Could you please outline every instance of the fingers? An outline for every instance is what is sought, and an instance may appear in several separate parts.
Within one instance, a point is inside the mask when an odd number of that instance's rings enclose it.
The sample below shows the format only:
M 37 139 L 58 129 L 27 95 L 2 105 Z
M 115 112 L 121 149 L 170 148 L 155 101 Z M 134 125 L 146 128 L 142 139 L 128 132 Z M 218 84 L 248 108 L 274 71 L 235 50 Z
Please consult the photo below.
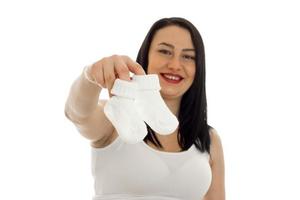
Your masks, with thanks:
M 116 78 L 115 72 L 114 69 L 114 63 L 112 59 L 105 58 L 104 60 L 103 58 L 103 64 L 101 65 L 105 66 L 101 69 L 103 69 L 104 84 L 107 88 L 109 92 L 109 94 L 113 86 L 114 82 Z
M 141 65 L 140 65 L 127 56 L 126 56 L 113 55 L 109 57 L 105 57 L 93 64 L 92 68 L 91 69 L 91 74 L 95 81 L 105 88 L 107 88 L 109 92 L 109 96 L 112 97 L 111 93 L 110 93 L 114 83 L 115 79 L 118 78 L 122 80 L 129 81 L 131 80 L 130 76 L 130 72 L 131 72 L 137 75 L 144 75 L 146 74 L 144 70 Z
M 127 56 L 123 56 L 126 63 L 128 67 L 131 72 L 137 75 L 144 75 L 146 74 L 142 66 L 138 63 L 134 61 Z
M 115 60 L 115 71 L 119 79 L 123 80 L 130 81 L 130 77 L 129 70 L 126 64 L 122 58 L 123 57 L 116 57 Z
M 102 88 L 106 88 L 104 79 L 103 74 L 103 67 L 101 62 L 98 62 L 94 64 L 93 65 L 91 69 L 91 72 L 92 76 L 95 80 Z

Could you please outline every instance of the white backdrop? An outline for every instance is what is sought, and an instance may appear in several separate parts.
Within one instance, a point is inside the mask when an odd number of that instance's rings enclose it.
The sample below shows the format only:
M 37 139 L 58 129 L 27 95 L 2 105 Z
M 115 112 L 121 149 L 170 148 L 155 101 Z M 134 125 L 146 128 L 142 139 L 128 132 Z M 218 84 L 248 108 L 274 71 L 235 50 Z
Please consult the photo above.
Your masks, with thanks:
M 21 199 L 42 199 L 46 200 L 61 199 L 83 200 L 93 198 L 93 180 L 91 174 L 89 141 L 82 137 L 64 115 L 64 106 L 71 84 L 79 75 L 85 65 L 112 54 L 125 54 L 135 59 L 139 48 L 148 30 L 153 22 L 163 17 L 179 16 L 187 18 L 197 27 L 202 35 L 206 49 L 207 77 L 208 121 L 220 134 L 224 148 L 226 171 L 226 191 L 228 200 L 278 199 L 300 199 L 299 189 L 300 167 L 299 157 L 300 107 L 299 54 L 300 50 L 299 9 L 296 5 L 296 1 L 231 0 L 225 1 L 126 1 L 40 1 L 0 1 L 0 95 L 0 135 L 0 200 Z M 106 91 L 101 94 L 101 98 L 107 98 Z

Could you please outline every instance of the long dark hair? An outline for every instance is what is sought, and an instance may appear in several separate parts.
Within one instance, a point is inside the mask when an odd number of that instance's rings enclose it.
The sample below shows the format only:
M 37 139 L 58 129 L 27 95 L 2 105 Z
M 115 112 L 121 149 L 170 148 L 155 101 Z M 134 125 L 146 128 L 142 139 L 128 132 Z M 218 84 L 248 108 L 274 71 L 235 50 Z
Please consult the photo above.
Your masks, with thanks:
M 148 63 L 148 55 L 150 46 L 155 33 L 160 29 L 172 25 L 176 25 L 189 31 L 190 33 L 195 50 L 196 55 L 195 59 L 196 65 L 196 70 L 194 80 L 190 88 L 186 91 L 181 100 L 178 117 L 179 123 L 178 135 L 177 137 L 179 144 L 183 151 L 184 151 L 190 148 L 192 144 L 195 144 L 196 148 L 202 152 L 206 152 L 210 153 L 210 145 L 211 141 L 209 132 L 212 127 L 207 124 L 207 105 L 205 85 L 205 53 L 202 38 L 196 27 L 190 22 L 183 18 L 174 17 L 170 18 L 164 18 L 159 20 L 152 25 L 141 46 L 136 60 L 144 69 L 147 73 Z M 145 142 L 150 141 L 157 147 L 163 147 L 155 135 L 153 130 L 146 124 L 148 129 L 148 133 L 144 140 Z

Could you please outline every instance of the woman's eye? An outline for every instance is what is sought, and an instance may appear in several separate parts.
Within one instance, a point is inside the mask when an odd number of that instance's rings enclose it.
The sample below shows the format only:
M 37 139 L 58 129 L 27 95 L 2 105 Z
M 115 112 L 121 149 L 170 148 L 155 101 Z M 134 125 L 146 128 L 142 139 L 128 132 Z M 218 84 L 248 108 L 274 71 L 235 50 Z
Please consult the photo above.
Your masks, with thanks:
M 159 52 L 167 55 L 171 55 L 171 52 L 167 50 L 162 49 L 160 50 L 159 51 Z
M 191 60 L 195 60 L 195 57 L 193 56 L 187 55 L 182 56 L 186 59 Z

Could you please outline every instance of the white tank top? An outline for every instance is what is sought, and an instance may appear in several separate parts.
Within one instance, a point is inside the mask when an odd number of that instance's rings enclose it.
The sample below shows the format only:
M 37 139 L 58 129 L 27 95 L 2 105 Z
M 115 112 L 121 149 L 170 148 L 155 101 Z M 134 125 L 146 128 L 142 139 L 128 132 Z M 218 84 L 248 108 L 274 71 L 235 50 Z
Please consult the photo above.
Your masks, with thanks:
M 201 200 L 204 196 L 209 188 L 212 176 L 209 161 L 209 153 L 201 153 L 193 144 L 187 151 L 179 152 L 165 152 L 157 150 L 149 146 L 143 141 L 136 144 L 130 144 L 124 143 L 118 136 L 111 144 L 103 148 L 97 148 L 91 147 L 92 155 L 92 174 L 94 178 L 94 184 L 95 194 L 92 200 L 184 200 Z

